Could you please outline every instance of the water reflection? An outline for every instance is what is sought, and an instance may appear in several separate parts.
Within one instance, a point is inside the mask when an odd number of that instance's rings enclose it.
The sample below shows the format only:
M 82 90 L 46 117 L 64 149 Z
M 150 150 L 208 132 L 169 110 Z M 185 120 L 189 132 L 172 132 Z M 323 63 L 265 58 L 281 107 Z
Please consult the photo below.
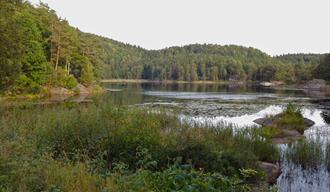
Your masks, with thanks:
M 330 191 L 330 173 L 327 169 L 326 165 L 322 164 L 316 169 L 304 169 L 299 165 L 293 163 L 287 160 L 285 156 L 285 152 L 289 149 L 287 145 L 281 145 L 281 157 L 282 163 L 281 161 L 282 172 L 281 176 L 278 178 L 277 185 L 281 192 L 326 192 Z
M 293 96 L 297 97 L 302 96 L 307 96 L 304 92 L 300 90 L 294 90 L 274 89 L 248 84 L 202 84 L 180 83 L 163 84 L 161 83 L 104 83 L 103 86 L 109 89 L 125 89 L 127 90 L 138 89 L 142 91 L 160 91 L 169 92 L 173 91 L 178 92 L 211 92 L 234 93 L 271 93 L 275 94 L 279 96 Z
M 177 99 L 208 99 L 215 100 L 213 99 L 230 100 L 251 100 L 261 98 L 276 98 L 276 94 L 264 93 L 251 93 L 237 94 L 222 92 L 223 93 L 215 92 L 182 92 L 162 91 L 145 91 L 144 93 L 145 95 L 161 97 Z
M 256 113 L 248 115 L 248 114 L 243 115 L 239 116 L 229 117 L 231 116 L 218 116 L 214 117 L 202 116 L 192 116 L 182 115 L 179 117 L 183 120 L 184 120 L 196 123 L 212 125 L 217 125 L 224 122 L 228 124 L 231 124 L 241 128 L 255 126 L 259 125 L 253 122 L 255 119 L 262 118 L 269 115 L 275 115 L 282 112 L 284 107 L 280 105 L 271 105 L 260 111 Z M 309 129 L 308 133 L 311 134 L 310 131 L 318 128 L 321 127 L 325 129 L 330 129 L 330 125 L 329 127 L 324 121 L 322 115 L 322 111 L 317 109 L 302 108 L 302 112 L 304 117 L 310 119 L 315 122 L 314 126 Z

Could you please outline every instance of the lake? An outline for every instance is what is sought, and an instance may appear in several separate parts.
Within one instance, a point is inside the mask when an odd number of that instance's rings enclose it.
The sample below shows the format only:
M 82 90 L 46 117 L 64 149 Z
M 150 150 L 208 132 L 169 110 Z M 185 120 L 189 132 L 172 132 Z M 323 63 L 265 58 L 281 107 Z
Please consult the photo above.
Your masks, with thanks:
M 104 99 L 108 99 L 117 104 L 148 108 L 154 110 L 164 110 L 170 113 L 177 114 L 179 119 L 186 122 L 194 124 L 222 125 L 227 124 L 239 129 L 243 129 L 247 127 L 259 127 L 253 121 L 255 119 L 280 113 L 287 104 L 294 103 L 300 106 L 304 117 L 311 119 L 315 122 L 314 126 L 305 131 L 306 139 L 312 141 L 316 140 L 326 146 L 330 139 L 330 126 L 322 113 L 330 106 L 323 106 L 315 102 L 319 99 L 329 99 L 330 95 L 320 92 L 308 92 L 297 89 L 281 89 L 267 88 L 254 85 L 226 84 L 191 84 L 187 83 L 177 84 L 145 83 L 104 83 L 103 86 L 109 91 L 105 94 Z M 278 180 L 277 185 L 280 190 L 285 192 L 294 191 L 330 191 L 330 175 L 325 165 L 321 164 L 316 169 L 305 169 L 287 160 L 285 154 L 290 145 L 278 145 L 282 154 L 281 159 L 282 174 Z

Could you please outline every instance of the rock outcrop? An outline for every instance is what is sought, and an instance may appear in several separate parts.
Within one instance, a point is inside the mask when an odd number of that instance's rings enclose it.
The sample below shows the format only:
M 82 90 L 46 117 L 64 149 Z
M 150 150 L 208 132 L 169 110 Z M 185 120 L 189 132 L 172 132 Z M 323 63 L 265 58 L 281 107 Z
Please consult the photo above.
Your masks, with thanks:
M 281 81 L 272 81 L 270 82 L 261 82 L 260 85 L 266 87 L 270 87 L 282 85 L 285 83 Z
M 75 92 L 71 90 L 61 87 L 53 87 L 49 89 L 49 92 L 51 96 L 71 96 L 75 95 Z
M 309 90 L 319 90 L 326 89 L 327 85 L 326 86 L 326 81 L 321 79 L 314 79 L 301 86 L 301 88 Z
M 99 86 L 92 85 L 87 87 L 81 84 L 78 84 L 77 86 L 72 89 L 69 89 L 61 87 L 53 87 L 49 88 L 49 93 L 53 98 L 53 96 L 56 97 L 60 96 L 63 97 L 68 97 L 76 95 L 82 95 L 84 96 L 93 94 L 102 93 L 103 91 L 103 89 Z
M 79 84 L 73 89 L 73 90 L 81 95 L 89 95 L 90 93 L 90 91 L 86 88 L 88 87 L 83 86 L 85 85 Z
M 263 126 L 263 128 L 262 129 L 266 127 L 271 127 L 276 128 L 278 129 L 278 133 L 273 135 L 271 138 L 272 142 L 278 144 L 287 144 L 302 138 L 304 138 L 303 133 L 303 131 L 296 130 L 289 127 L 285 125 L 281 125 L 281 127 L 278 126 L 276 122 L 281 119 L 281 118 L 283 114 L 281 113 L 271 117 L 262 118 L 254 120 L 254 122 L 258 124 Z M 309 119 L 305 118 L 302 120 L 304 120 L 302 130 L 305 130 L 315 124 L 315 122 Z
M 266 174 L 267 175 L 267 179 L 268 183 L 273 184 L 275 184 L 277 180 L 277 179 L 281 174 L 282 172 L 280 166 L 278 164 L 274 164 L 266 162 L 261 162 L 260 161 L 259 166 Z
M 265 117 L 266 118 L 261 118 L 254 120 L 254 122 L 260 125 L 265 126 L 274 126 L 274 122 L 279 119 L 280 119 L 282 114 L 278 114 L 273 117 L 269 118 Z M 315 123 L 315 122 L 309 119 L 305 118 L 304 119 L 304 126 L 306 129 L 314 125 Z M 281 127 L 281 129 L 286 129 L 286 127 Z
M 303 135 L 296 130 L 282 129 L 280 134 L 277 135 L 272 138 L 271 139 L 272 142 L 276 144 L 288 144 L 300 139 L 305 138 Z

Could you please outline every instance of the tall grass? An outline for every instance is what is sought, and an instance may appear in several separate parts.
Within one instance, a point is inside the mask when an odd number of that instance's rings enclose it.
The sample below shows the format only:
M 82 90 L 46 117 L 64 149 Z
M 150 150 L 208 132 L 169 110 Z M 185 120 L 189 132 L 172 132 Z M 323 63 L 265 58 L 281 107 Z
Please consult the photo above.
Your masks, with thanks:
M 330 171 L 330 142 L 328 145 L 327 143 L 326 150 L 326 162 L 328 171 Z
M 328 158 L 323 154 L 325 154 L 323 150 L 322 149 L 322 143 L 318 140 L 298 140 L 300 141 L 294 143 L 290 145 L 286 153 L 288 160 L 298 165 L 300 165 L 304 169 L 317 169 L 321 167 L 327 160 L 324 158 Z
M 304 123 L 304 119 L 300 108 L 290 103 L 287 107 L 285 111 L 282 113 L 280 118 L 276 121 L 277 127 L 286 128 L 294 130 L 296 130 L 300 133 L 303 134 L 306 128 Z
M 202 191 L 206 189 L 241 191 L 249 184 L 245 177 L 241 174 L 241 170 L 248 169 L 258 170 L 257 161 L 264 161 L 274 162 L 278 160 L 278 152 L 276 147 L 252 129 L 248 129 L 234 133 L 232 128 L 219 127 L 213 128 L 196 126 L 180 123 L 175 116 L 167 115 L 163 113 L 150 113 L 144 110 L 112 105 L 111 103 L 97 101 L 93 104 L 79 105 L 70 103 L 50 106 L 34 105 L 22 105 L 14 107 L 0 107 L 0 191 L 99 191 L 103 190 L 112 191 L 123 191 L 136 190 L 159 191 L 184 190 L 188 187 L 197 187 L 195 191 Z M 178 175 L 174 177 L 183 177 L 182 183 L 178 184 L 176 178 L 172 178 L 172 172 Z M 188 170 L 184 169 L 185 164 L 192 167 Z M 127 186 L 126 183 L 134 183 Z

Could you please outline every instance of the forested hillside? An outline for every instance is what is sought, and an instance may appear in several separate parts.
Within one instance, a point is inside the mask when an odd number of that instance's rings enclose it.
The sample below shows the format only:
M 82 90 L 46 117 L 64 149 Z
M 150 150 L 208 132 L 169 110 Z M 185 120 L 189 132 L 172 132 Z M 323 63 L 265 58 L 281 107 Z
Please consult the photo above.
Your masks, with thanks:
M 34 7 L 28 2 L 20 0 L 1 0 L 0 3 L 0 62 L 0 89 L 10 89 L 16 92 L 26 91 L 33 92 L 38 92 L 42 85 L 72 87 L 76 85 L 78 81 L 85 84 L 89 84 L 102 77 L 104 71 L 110 71 L 114 68 L 108 67 L 118 63 L 133 63 L 139 55 L 140 49 L 111 40 L 96 36 L 91 34 L 83 33 L 77 29 L 70 26 L 67 21 L 58 17 L 54 11 L 44 4 Z M 133 67 L 120 66 L 120 68 L 127 71 L 132 70 Z
M 203 80 L 241 80 L 260 81 L 279 80 L 291 83 L 298 81 L 312 79 L 323 55 L 291 55 L 276 57 L 272 57 L 256 49 L 232 45 L 225 46 L 205 44 L 203 45 L 197 44 L 180 47 L 173 47 L 160 50 L 148 50 L 95 35 L 82 32 L 78 29 L 71 27 L 67 21 L 58 17 L 54 11 L 44 4 L 35 7 L 25 0 L 0 0 L 0 90 L 10 90 L 15 93 L 30 92 L 38 92 L 45 86 L 60 86 L 70 88 L 76 86 L 78 82 L 88 85 L 102 78 L 140 79 L 167 80 L 184 80 L 188 81 Z
M 143 77 L 149 79 L 169 79 L 193 81 L 196 80 L 246 80 L 258 81 L 281 80 L 292 82 L 296 80 L 294 73 L 295 73 L 293 66 L 287 63 L 279 61 L 256 49 L 232 45 L 227 46 L 213 45 L 201 45 L 195 44 L 182 47 L 177 47 L 169 48 L 164 50 L 148 52 L 145 58 L 144 65 Z
M 286 55 L 278 56 L 275 58 L 283 62 L 292 64 L 294 66 L 295 74 L 297 81 L 302 81 L 309 80 L 313 78 L 320 78 L 318 74 L 319 74 L 319 71 L 317 71 L 317 68 L 320 63 L 324 60 L 325 56 L 325 54 L 290 54 Z M 323 73 L 322 71 L 321 74 Z

